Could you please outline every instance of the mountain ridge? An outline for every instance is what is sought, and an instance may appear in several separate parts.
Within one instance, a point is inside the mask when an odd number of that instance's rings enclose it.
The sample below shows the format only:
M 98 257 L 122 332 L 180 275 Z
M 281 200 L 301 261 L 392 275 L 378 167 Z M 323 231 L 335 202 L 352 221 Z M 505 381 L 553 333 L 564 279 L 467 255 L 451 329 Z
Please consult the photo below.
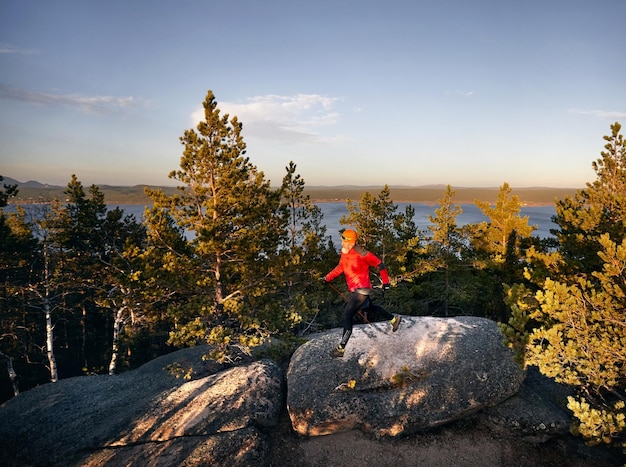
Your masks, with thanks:
M 1 185 L 18 185 L 18 195 L 10 200 L 11 204 L 45 203 L 64 198 L 65 186 L 52 185 L 34 180 L 23 182 L 4 175 Z M 362 186 L 345 184 L 324 186 L 320 185 L 305 187 L 304 192 L 315 202 L 358 201 L 364 192 L 368 192 L 377 195 L 386 185 L 370 185 Z M 170 195 L 177 192 L 176 186 L 162 186 L 146 184 L 128 185 L 103 185 L 97 185 L 103 193 L 108 204 L 151 204 L 151 200 L 145 193 L 145 188 L 160 189 L 165 193 Z M 417 186 L 397 185 L 388 185 L 391 199 L 395 202 L 410 202 L 435 204 L 442 198 L 447 185 L 443 184 L 429 184 Z M 518 196 L 523 204 L 532 205 L 554 204 L 555 199 L 573 195 L 581 188 L 565 188 L 532 186 L 530 187 L 512 187 L 512 194 Z M 496 202 L 500 187 L 451 187 L 455 192 L 454 202 L 458 204 L 474 203 L 476 200 Z

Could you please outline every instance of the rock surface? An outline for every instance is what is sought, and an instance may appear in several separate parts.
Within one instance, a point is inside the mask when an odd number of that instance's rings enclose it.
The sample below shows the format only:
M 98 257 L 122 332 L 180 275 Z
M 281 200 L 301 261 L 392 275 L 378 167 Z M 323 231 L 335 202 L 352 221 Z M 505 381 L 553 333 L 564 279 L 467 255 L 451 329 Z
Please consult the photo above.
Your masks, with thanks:
M 276 425 L 284 403 L 284 373 L 274 362 L 264 360 L 202 376 L 224 367 L 204 362 L 201 357 L 208 349 L 204 347 L 186 350 L 151 362 L 137 370 L 114 376 L 97 376 L 72 378 L 32 389 L 0 406 L 0 464 L 5 466 L 78 465 L 248 465 L 264 460 L 267 455 L 268 441 L 261 429 Z M 170 361 L 199 378 L 188 382 L 174 377 L 165 368 Z
M 400 436 L 437 427 L 504 401 L 519 391 L 525 374 L 513 361 L 511 351 L 502 345 L 503 337 L 495 322 L 483 318 L 469 317 L 448 318 L 404 317 L 399 331 L 392 334 L 388 322 L 356 326 L 343 358 L 332 359 L 327 353 L 336 345 L 340 334 L 337 330 L 321 334 L 297 349 L 291 360 L 287 374 L 287 406 L 294 430 L 304 436 L 326 435 L 358 428 L 378 436 Z
M 27 391 L 0 406 L 0 465 L 4 467 L 165 466 L 234 466 L 305 467 L 374 465 L 383 467 L 432 465 L 439 466 L 564 466 L 577 467 L 622 465 L 615 453 L 597 448 L 589 448 L 567 433 L 571 420 L 562 403 L 568 391 L 530 369 L 518 393 L 500 403 L 438 428 L 383 440 L 359 430 L 352 430 L 321 437 L 303 437 L 294 431 L 286 408 L 283 370 L 271 361 L 241 360 L 238 367 L 229 367 L 201 359 L 210 350 L 205 346 L 182 350 L 154 360 L 138 369 L 116 376 L 94 376 L 67 379 Z M 172 365 L 193 380 L 177 379 L 163 369 Z M 311 364 L 318 368 L 324 367 L 328 361 L 324 358 Z M 334 345 L 340 330 L 329 333 Z

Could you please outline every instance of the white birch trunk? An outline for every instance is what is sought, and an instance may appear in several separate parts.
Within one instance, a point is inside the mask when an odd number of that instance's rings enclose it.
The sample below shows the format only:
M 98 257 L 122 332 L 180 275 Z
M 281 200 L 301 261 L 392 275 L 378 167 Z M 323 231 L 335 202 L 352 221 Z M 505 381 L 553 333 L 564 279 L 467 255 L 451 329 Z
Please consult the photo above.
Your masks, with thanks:
M 54 337 L 51 313 L 50 310 L 50 305 L 47 298 L 44 305 L 45 310 L 46 324 L 46 344 L 47 354 L 49 365 L 51 382 L 58 382 L 58 374 L 56 360 L 53 349 Z
M 13 364 L 13 359 L 7 355 L 0 352 L 0 357 L 2 357 L 6 360 L 7 364 L 7 370 L 9 378 L 12 384 L 14 396 L 19 395 L 19 388 L 17 384 L 17 374 L 14 369 Z
M 44 306 L 46 325 L 46 348 L 49 365 L 51 382 L 58 382 L 58 373 L 55 355 L 53 346 L 54 342 L 54 328 L 52 320 L 49 297 L 49 265 L 47 251 L 47 247 L 44 245 L 44 259 L 45 289 Z
M 125 306 L 121 306 L 117 311 L 115 315 L 113 326 L 113 334 L 112 353 L 108 371 L 109 375 L 114 375 L 116 371 L 117 362 L 119 353 L 119 342 L 120 336 L 123 330 L 124 322 L 124 312 L 126 308 Z

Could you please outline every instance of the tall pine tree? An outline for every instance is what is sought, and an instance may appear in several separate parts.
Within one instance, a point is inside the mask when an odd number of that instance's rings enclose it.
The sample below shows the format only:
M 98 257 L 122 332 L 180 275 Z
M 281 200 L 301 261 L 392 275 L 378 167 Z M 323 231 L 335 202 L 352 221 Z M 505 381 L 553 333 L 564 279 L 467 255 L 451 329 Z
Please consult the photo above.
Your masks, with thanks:
M 223 357 L 230 343 L 245 345 L 256 343 L 268 333 L 264 323 L 257 319 L 255 307 L 264 294 L 271 293 L 275 286 L 272 282 L 272 269 L 285 235 L 284 217 L 280 215 L 281 190 L 275 190 L 245 155 L 246 147 L 242 135 L 242 125 L 236 117 L 230 118 L 228 114 L 221 115 L 214 94 L 209 91 L 204 102 L 204 120 L 199 122 L 196 128 L 185 131 L 180 140 L 184 148 L 179 170 L 172 171 L 169 176 L 180 183 L 177 194 L 169 196 L 158 190 L 148 191 L 154 203 L 152 219 L 160 212 L 171 217 L 177 226 L 184 230 L 189 241 L 188 251 L 177 251 L 177 261 L 184 261 L 188 281 L 187 300 L 178 304 L 180 320 L 173 336 L 173 342 L 188 343 L 200 339 L 218 345 L 217 357 Z M 167 245 L 167 249 L 172 250 L 175 245 Z
M 624 313 L 626 309 L 626 150 L 619 122 L 611 125 L 611 135 L 603 137 L 607 142 L 600 158 L 592 164 L 598 178 L 573 196 L 557 202 L 555 221 L 559 228 L 554 230 L 557 239 L 556 250 L 547 252 L 529 250 L 526 278 L 537 287 L 536 292 L 530 287 L 519 285 L 510 290 L 510 301 L 513 314 L 508 324 L 501 326 L 512 346 L 525 352 L 525 363 L 537 366 L 542 373 L 575 388 L 578 395 L 570 398 L 568 406 L 578 420 L 575 429 L 593 443 L 620 443 L 626 448 L 624 433 L 626 429 L 626 317 Z

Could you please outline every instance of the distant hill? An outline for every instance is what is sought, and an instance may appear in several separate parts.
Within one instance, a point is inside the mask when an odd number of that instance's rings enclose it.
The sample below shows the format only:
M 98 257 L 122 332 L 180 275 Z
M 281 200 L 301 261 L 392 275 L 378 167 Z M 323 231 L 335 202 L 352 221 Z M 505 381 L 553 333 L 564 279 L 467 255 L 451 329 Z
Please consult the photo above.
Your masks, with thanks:
M 18 185 L 21 189 L 21 187 L 28 188 L 33 188 L 35 189 L 47 187 L 48 185 L 36 181 L 32 181 L 22 182 L 9 177 L 3 176 L 2 185 Z
M 18 196 L 9 202 L 13 204 L 34 203 L 45 203 L 58 199 L 63 200 L 65 187 L 45 184 L 35 181 L 22 182 L 5 176 L 2 185 L 18 185 Z M 344 201 L 349 199 L 358 203 L 363 193 L 368 192 L 374 195 L 379 195 L 384 186 L 362 186 L 344 185 L 342 186 L 311 186 L 304 189 L 314 202 Z M 98 185 L 105 196 L 105 201 L 109 204 L 141 204 L 150 205 L 151 201 L 144 191 L 146 187 L 162 189 L 164 193 L 172 195 L 178 190 L 174 187 L 146 185 L 124 186 Z M 416 187 L 402 186 L 389 186 L 391 198 L 394 202 L 409 202 L 431 204 L 436 204 L 443 196 L 446 185 L 425 185 Z M 523 203 L 530 205 L 546 205 L 553 204 L 556 199 L 562 199 L 566 196 L 574 195 L 580 188 L 520 187 L 513 187 L 512 193 L 518 196 Z M 454 202 L 458 204 L 472 204 L 476 200 L 491 202 L 496 202 L 500 187 L 452 187 L 456 191 Z
M 62 200 L 66 198 L 64 193 L 66 186 L 51 185 L 42 183 L 35 181 L 21 182 L 9 177 L 3 176 L 2 185 L 18 185 L 18 196 L 8 201 L 12 204 L 41 203 L 47 203 L 57 199 Z M 146 187 L 155 188 L 161 188 L 166 194 L 172 194 L 176 192 L 176 187 L 158 187 L 149 185 L 121 186 L 97 185 L 104 195 L 106 204 L 141 204 L 150 205 L 151 201 L 144 191 Z M 84 187 L 88 190 L 88 185 Z
M 315 202 L 334 201 L 343 201 L 347 199 L 358 202 L 364 192 L 369 192 L 374 195 L 378 195 L 384 186 L 370 186 L 366 187 L 346 186 L 333 186 L 331 187 L 308 187 L 304 190 Z M 409 202 L 431 204 L 437 204 L 438 200 L 442 198 L 446 189 L 445 185 L 429 185 L 416 187 L 396 186 L 389 186 L 390 198 L 395 202 Z M 579 188 L 524 187 L 520 188 L 512 187 L 512 194 L 519 196 L 521 202 L 530 205 L 549 205 L 554 204 L 555 199 L 561 199 L 575 194 Z M 496 202 L 500 187 L 452 187 L 455 192 L 454 202 L 458 204 L 473 204 L 475 200 Z

